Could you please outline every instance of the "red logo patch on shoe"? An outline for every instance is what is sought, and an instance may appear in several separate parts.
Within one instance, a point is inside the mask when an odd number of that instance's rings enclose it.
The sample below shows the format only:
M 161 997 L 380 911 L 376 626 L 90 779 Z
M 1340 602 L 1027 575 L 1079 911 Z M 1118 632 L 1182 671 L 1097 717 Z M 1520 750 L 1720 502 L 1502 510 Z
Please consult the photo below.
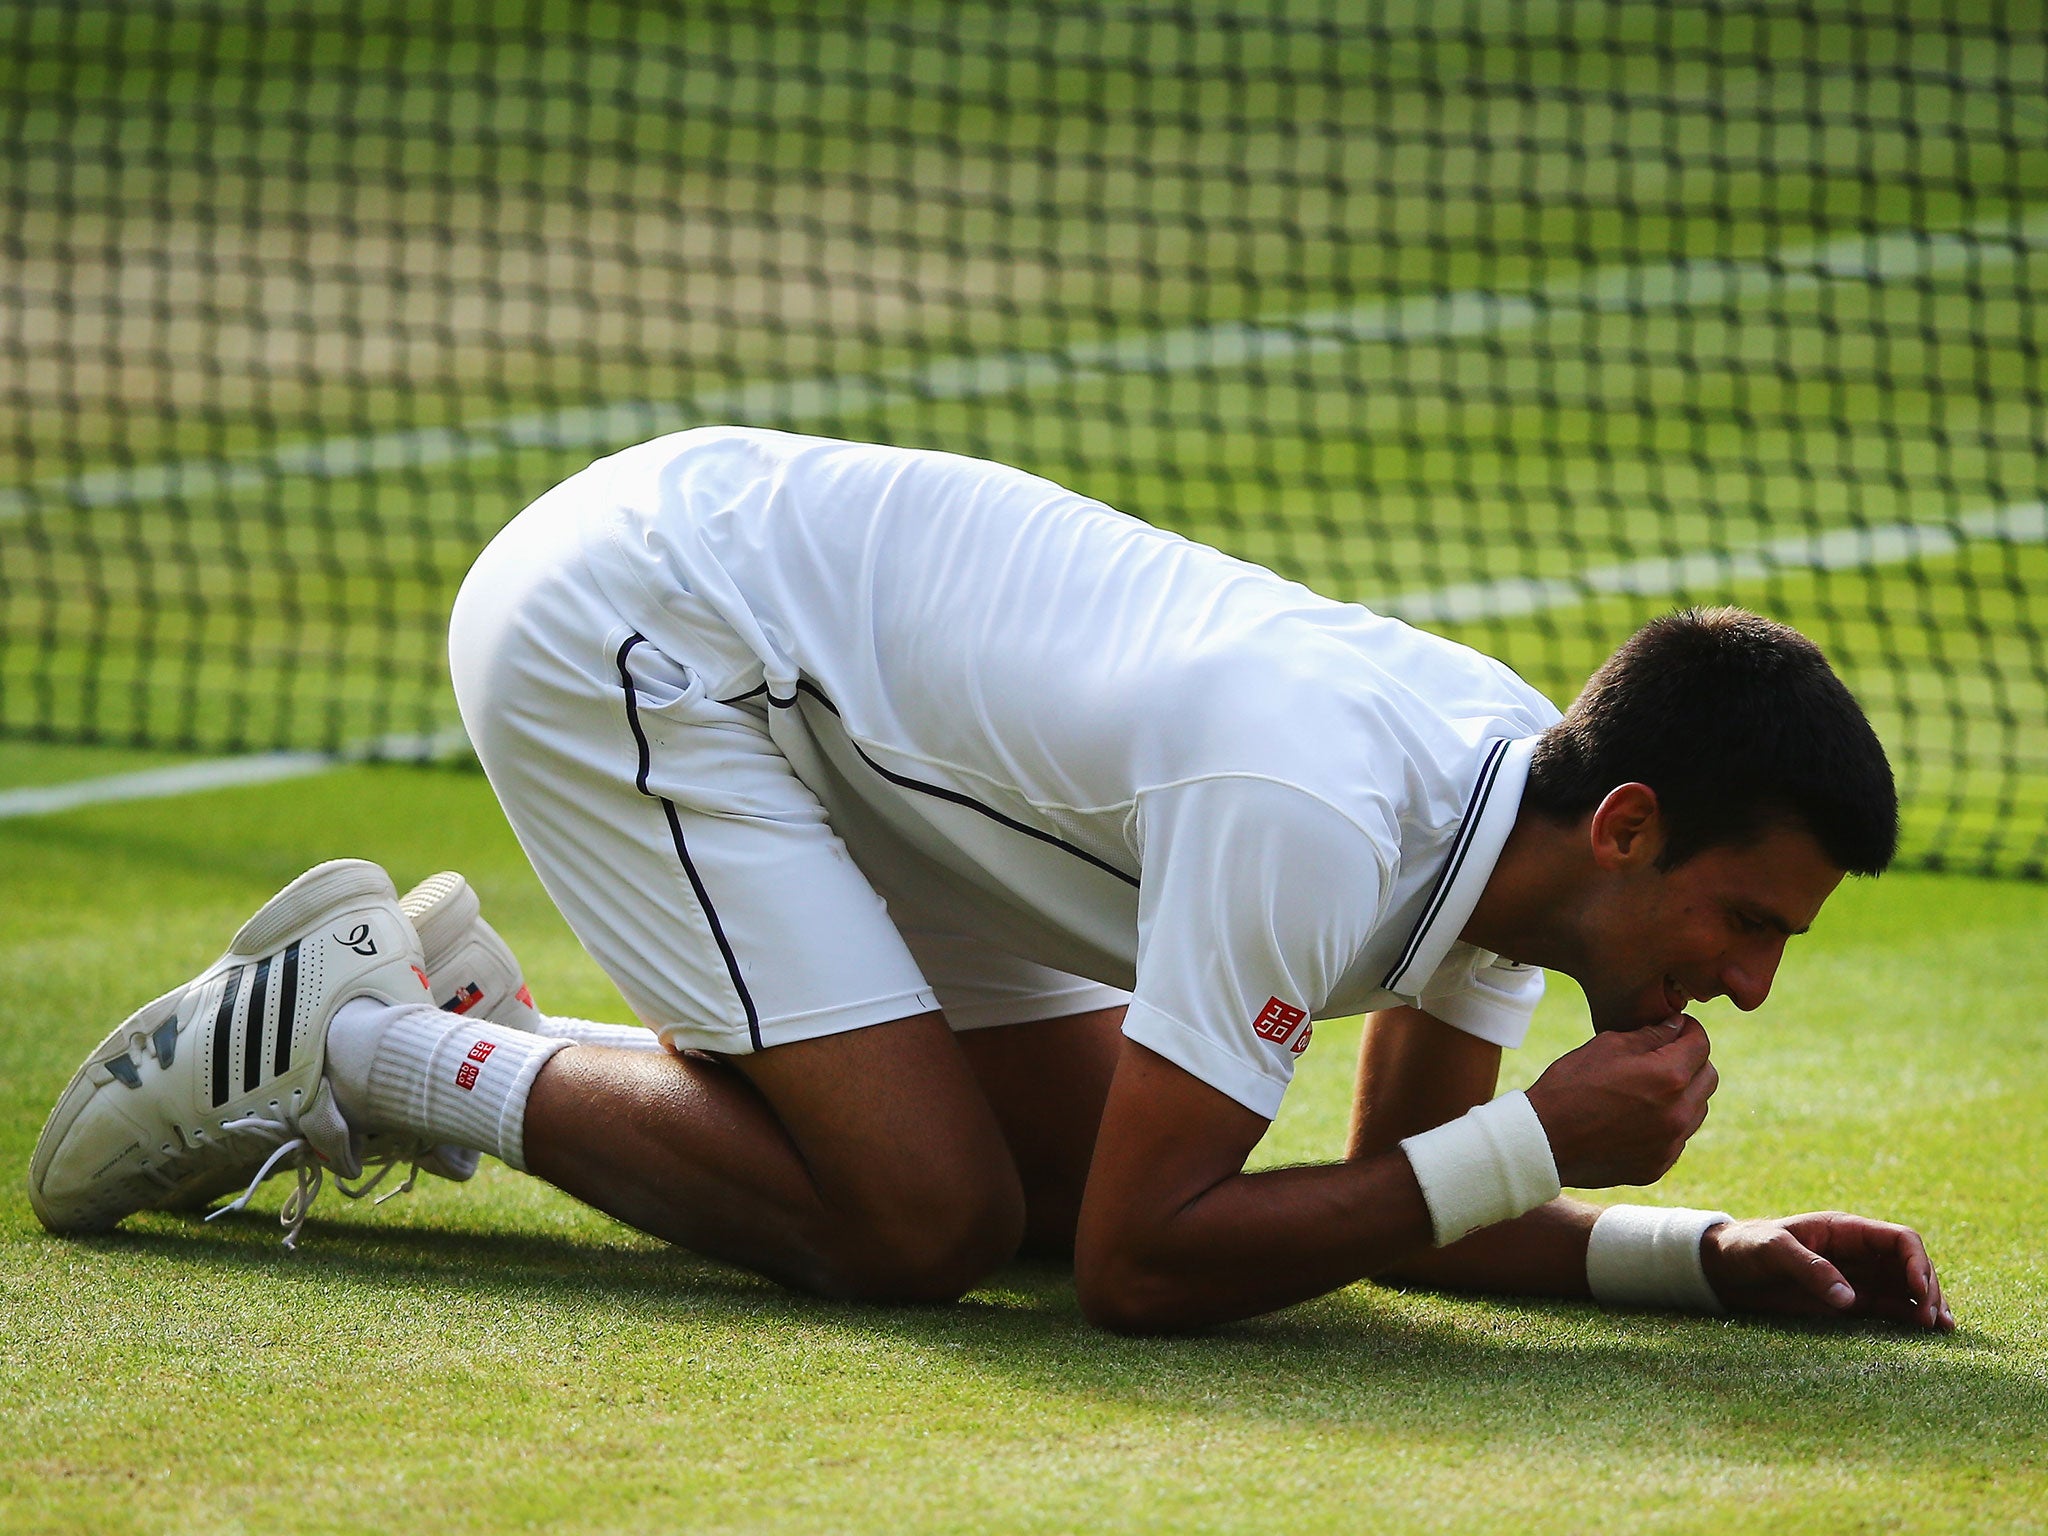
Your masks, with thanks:
M 1286 1003 L 1276 997 L 1270 997 L 1252 1022 L 1255 1033 L 1264 1039 L 1276 1042 L 1284 1041 L 1307 1016 L 1305 1010 Z
M 480 986 L 473 982 L 463 986 L 456 994 L 442 1005 L 443 1011 L 459 1015 L 465 1014 L 482 1001 L 484 994 Z
M 412 965 L 411 968 L 424 990 L 431 991 L 431 986 L 426 972 L 419 965 Z
M 455 1077 L 455 1083 L 458 1088 L 467 1091 L 472 1091 L 479 1075 L 479 1068 L 475 1063 L 466 1061 L 459 1068 Z
M 539 1011 L 527 986 L 522 982 L 515 994 L 517 1000 L 529 1007 Z

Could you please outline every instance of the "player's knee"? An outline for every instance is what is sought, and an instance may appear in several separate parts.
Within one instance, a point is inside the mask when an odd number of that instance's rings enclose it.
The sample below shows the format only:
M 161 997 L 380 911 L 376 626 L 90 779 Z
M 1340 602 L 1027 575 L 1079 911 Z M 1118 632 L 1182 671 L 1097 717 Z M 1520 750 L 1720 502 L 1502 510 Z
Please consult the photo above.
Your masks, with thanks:
M 839 1287 L 848 1298 L 877 1302 L 945 1302 L 958 1298 L 1015 1255 L 1025 1234 L 1025 1206 L 1021 1190 L 1012 1174 L 961 1184 L 937 1197 L 907 1201 L 864 1223 L 852 1236 L 837 1267 Z

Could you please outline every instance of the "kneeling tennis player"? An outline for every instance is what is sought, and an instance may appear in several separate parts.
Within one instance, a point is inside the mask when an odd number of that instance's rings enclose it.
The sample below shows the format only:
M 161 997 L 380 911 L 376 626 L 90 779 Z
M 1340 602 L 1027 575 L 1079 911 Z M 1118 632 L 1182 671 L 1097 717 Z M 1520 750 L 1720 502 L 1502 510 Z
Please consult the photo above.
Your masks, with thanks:
M 656 1236 L 820 1294 L 890 1301 L 953 1299 L 1021 1250 L 1072 1255 L 1084 1313 L 1119 1331 L 1181 1330 L 1274 1310 L 1369 1276 L 1476 1291 L 1953 1326 L 1921 1239 L 1905 1227 L 1836 1212 L 1771 1219 L 1561 1199 L 1561 1188 L 1648 1184 L 1666 1172 L 1703 1121 L 1717 1078 L 1692 1002 L 1764 1003 L 1783 954 L 1847 873 L 1877 874 L 1895 852 L 1896 791 L 1878 739 L 1817 648 L 1794 631 L 1738 609 L 1674 614 L 1643 629 L 1604 664 L 1566 715 L 1497 661 L 1154 528 L 1024 472 L 967 458 L 730 427 L 670 435 L 593 464 L 523 511 L 476 561 L 451 618 L 452 677 L 468 735 L 543 886 L 646 1028 L 545 1017 L 460 876 L 435 876 L 401 900 L 381 868 L 348 859 L 315 868 L 257 912 L 208 971 L 141 1008 L 92 1053 L 56 1107 L 30 1169 L 35 1209 L 55 1231 L 99 1230 L 142 1208 L 197 1208 L 293 1166 L 292 1234 L 325 1175 L 358 1192 L 366 1165 L 410 1162 L 459 1179 L 485 1150 Z M 1245 1171 L 1322 1019 L 1367 1014 L 1346 1158 L 1328 1165 Z M 1582 986 L 1594 1033 L 1522 1092 L 1496 1095 L 1500 1053 L 1521 1040 L 1550 969 Z

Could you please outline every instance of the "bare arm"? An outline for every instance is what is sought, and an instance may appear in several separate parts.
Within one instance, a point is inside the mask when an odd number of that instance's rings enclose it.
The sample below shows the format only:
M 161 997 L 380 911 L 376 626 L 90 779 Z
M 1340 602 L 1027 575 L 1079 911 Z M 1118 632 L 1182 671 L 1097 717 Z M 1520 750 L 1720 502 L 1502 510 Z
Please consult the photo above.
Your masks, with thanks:
M 1398 1151 L 1340 1164 L 1246 1173 L 1242 1165 L 1269 1122 L 1144 1047 L 1126 1039 L 1109 1095 L 1082 1206 L 1076 1244 L 1076 1279 L 1082 1310 L 1095 1323 L 1128 1333 L 1186 1329 L 1272 1311 L 1347 1284 L 1431 1243 L 1431 1217 L 1406 1158 Z
M 1446 1024 L 1417 1008 L 1397 1008 L 1368 1016 L 1361 1041 L 1347 1158 L 1354 1160 L 1393 1151 L 1404 1138 L 1445 1123 L 1495 1096 L 1501 1048 Z M 1562 1197 L 1515 1220 L 1486 1228 L 1444 1249 L 1422 1246 L 1379 1275 L 1383 1279 L 1460 1291 L 1579 1298 L 1588 1296 L 1585 1259 L 1588 1236 L 1599 1208 Z
M 1408 1158 L 1397 1148 L 1364 1147 L 1341 1164 L 1246 1173 L 1243 1164 L 1268 1122 L 1163 1058 L 1126 1039 L 1106 1105 L 1078 1225 L 1076 1271 L 1080 1302 L 1089 1319 L 1124 1332 L 1187 1329 L 1275 1310 L 1365 1277 L 1429 1263 L 1433 1224 Z M 1647 1182 L 1669 1166 L 1701 1118 L 1712 1086 L 1703 1031 L 1689 1026 L 1598 1037 L 1548 1070 L 1538 1111 L 1559 1162 L 1580 1183 Z M 1424 1070 L 1429 1052 L 1417 1050 L 1416 1089 L 1448 1119 L 1464 1091 L 1485 1097 L 1497 1059 L 1454 1092 Z M 1528 1292 L 1532 1278 L 1524 1272 L 1509 1288 Z M 1573 1237 L 1560 1232 L 1559 1251 L 1568 1255 Z M 1583 1273 L 1584 1237 L 1575 1250 Z
M 1922 1239 L 1908 1228 L 1841 1213 L 1819 1213 L 1774 1220 L 1738 1222 L 1710 1230 L 1703 1239 L 1702 1260 L 1711 1286 L 1731 1310 L 1811 1317 L 1876 1317 L 1903 1324 L 1946 1330 L 1954 1326 Z M 1446 1122 L 1492 1097 L 1497 1086 L 1499 1049 L 1413 1008 L 1403 1008 L 1369 1016 L 1362 1040 L 1347 1157 L 1367 1158 L 1395 1148 L 1401 1139 Z M 1589 1295 L 1586 1266 L 1587 1241 L 1600 1207 L 1562 1197 L 1511 1221 L 1482 1230 L 1447 1248 L 1419 1247 L 1380 1277 L 1455 1291 L 1581 1299 Z

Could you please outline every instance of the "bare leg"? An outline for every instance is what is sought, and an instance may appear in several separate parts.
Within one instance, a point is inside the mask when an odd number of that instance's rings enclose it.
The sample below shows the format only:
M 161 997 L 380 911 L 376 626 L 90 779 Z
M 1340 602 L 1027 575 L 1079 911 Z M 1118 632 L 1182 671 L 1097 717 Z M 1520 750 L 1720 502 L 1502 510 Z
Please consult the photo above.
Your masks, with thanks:
M 1079 1209 L 1107 1091 L 1119 1053 L 1124 1009 L 1120 1007 L 1037 1022 L 965 1032 L 955 1037 L 1002 1130 L 1022 1182 L 1026 1213 L 1023 1251 L 1034 1256 L 1071 1257 Z
M 525 1153 L 533 1173 L 652 1235 L 816 1293 L 875 1300 L 941 1300 L 955 1298 L 1015 1252 L 1024 1226 L 1024 1195 L 999 1127 L 940 1014 L 925 1015 L 723 1061 L 580 1046 L 561 1051 L 537 1078 L 525 1115 Z

